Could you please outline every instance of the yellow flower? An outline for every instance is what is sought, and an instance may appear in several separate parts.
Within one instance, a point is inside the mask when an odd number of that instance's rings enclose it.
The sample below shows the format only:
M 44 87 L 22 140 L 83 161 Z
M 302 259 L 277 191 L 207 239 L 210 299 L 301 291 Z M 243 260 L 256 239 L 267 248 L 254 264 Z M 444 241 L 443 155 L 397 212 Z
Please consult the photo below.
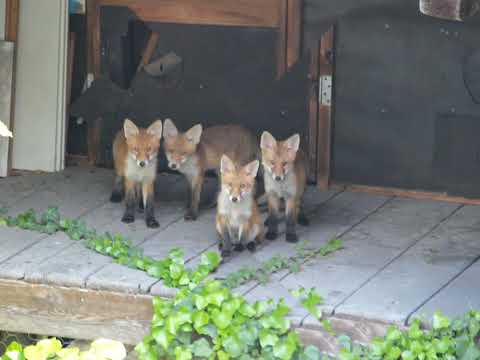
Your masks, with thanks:
M 98 357 L 97 359 L 122 360 L 126 357 L 126 350 L 123 344 L 117 341 L 105 339 L 96 339 L 91 345 L 90 351 L 93 351 Z

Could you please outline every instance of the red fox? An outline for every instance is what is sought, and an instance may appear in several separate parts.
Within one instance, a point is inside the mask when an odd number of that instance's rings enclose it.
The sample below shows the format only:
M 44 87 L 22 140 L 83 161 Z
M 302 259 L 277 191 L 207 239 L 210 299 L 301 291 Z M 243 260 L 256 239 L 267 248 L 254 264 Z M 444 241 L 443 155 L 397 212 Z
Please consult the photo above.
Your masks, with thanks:
M 135 216 L 135 211 L 136 203 L 138 202 L 141 210 L 145 209 L 145 218 L 147 227 L 154 228 L 160 226 L 154 215 L 154 183 L 157 171 L 157 159 L 162 133 L 162 123 L 159 119 L 153 123 L 146 129 L 139 129 L 131 120 L 126 119 L 122 130 L 117 133 L 113 143 L 113 155 L 116 174 L 114 186 L 110 200 L 113 202 L 120 202 L 125 194 L 126 209 L 121 222 L 128 223 L 134 222 Z
M 222 155 L 226 153 L 235 163 L 244 164 L 257 158 L 259 152 L 258 143 L 254 136 L 246 128 L 236 125 L 227 125 L 215 126 L 202 130 L 202 125 L 198 124 L 181 134 L 170 119 L 165 119 L 164 124 L 164 129 L 163 133 L 165 152 L 168 161 L 168 165 L 171 169 L 176 170 L 185 175 L 190 185 L 190 195 L 188 199 L 185 220 L 197 220 L 199 203 L 206 170 L 214 170 L 218 172 Z
M 235 250 L 241 251 L 246 247 L 249 251 L 254 251 L 257 243 L 259 243 L 263 240 L 264 232 L 264 225 L 255 198 L 255 180 L 259 167 L 259 161 L 255 160 L 242 167 L 235 164 L 227 155 L 223 155 L 221 159 L 220 171 L 221 173 L 221 189 L 218 196 L 217 204 L 216 227 L 220 242 L 219 247 L 223 258 L 228 257 L 231 253 L 233 244 Z
M 304 153 L 299 149 L 300 141 L 300 136 L 296 134 L 283 141 L 277 141 L 269 132 L 264 131 L 261 137 L 262 163 L 264 170 L 264 185 L 268 201 L 269 215 L 267 220 L 268 230 L 266 238 L 273 241 L 278 235 L 279 208 L 281 198 L 285 201 L 286 215 L 286 241 L 291 242 L 297 242 L 298 238 L 296 232 L 296 227 L 297 221 L 304 225 L 308 225 L 308 220 L 303 211 L 301 204 L 302 198 L 306 185 L 307 163 Z

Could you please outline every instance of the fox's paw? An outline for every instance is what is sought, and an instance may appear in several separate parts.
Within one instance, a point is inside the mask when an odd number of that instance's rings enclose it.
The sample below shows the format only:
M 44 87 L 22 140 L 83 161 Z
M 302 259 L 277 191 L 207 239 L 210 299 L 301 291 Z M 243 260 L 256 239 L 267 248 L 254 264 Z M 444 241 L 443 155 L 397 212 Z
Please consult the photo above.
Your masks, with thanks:
M 133 223 L 135 219 L 134 216 L 135 215 L 130 214 L 126 214 L 122 217 L 121 221 L 124 223 Z
M 121 193 L 113 191 L 111 195 L 110 200 L 113 203 L 118 203 L 122 201 L 122 197 L 123 198 Z
M 298 223 L 303 226 L 309 226 L 310 222 L 308 218 L 304 213 L 300 213 L 298 219 Z
M 245 247 L 244 246 L 242 243 L 239 243 L 235 245 L 234 250 L 238 252 L 239 252 L 243 251 Z
M 286 233 L 286 241 L 290 243 L 296 243 L 298 242 L 298 238 L 296 234 L 297 233 Z
M 267 232 L 265 237 L 269 240 L 275 240 L 277 238 L 278 234 L 277 232 L 273 231 L 268 230 L 270 231 Z
M 249 242 L 246 246 L 246 247 L 250 252 L 254 252 L 256 249 L 256 245 L 255 241 L 251 241 L 253 242 Z
M 158 221 L 154 218 L 147 218 L 146 220 L 146 224 L 148 228 L 158 228 L 159 226 L 159 225 Z
M 231 255 L 231 251 L 229 250 L 222 250 L 221 253 L 222 263 L 225 263 Z
M 197 218 L 197 214 L 195 213 L 191 210 L 187 210 L 187 211 L 184 216 L 184 220 L 189 221 L 195 221 Z

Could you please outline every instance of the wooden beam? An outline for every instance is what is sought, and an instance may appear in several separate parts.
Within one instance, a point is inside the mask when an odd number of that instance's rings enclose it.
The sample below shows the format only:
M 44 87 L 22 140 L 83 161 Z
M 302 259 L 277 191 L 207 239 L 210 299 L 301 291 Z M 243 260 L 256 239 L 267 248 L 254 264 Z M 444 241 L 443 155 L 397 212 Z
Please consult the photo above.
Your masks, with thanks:
M 169 22 L 181 24 L 219 25 L 224 26 L 239 26 L 262 27 L 274 28 L 278 26 L 280 20 L 277 12 L 271 10 L 278 7 L 278 2 L 284 0 L 237 0 L 233 1 L 217 0 L 200 1 L 195 0 L 97 0 L 101 6 L 108 5 L 127 6 L 134 12 L 138 18 L 145 21 Z
M 101 135 L 103 128 L 103 118 L 100 117 L 93 121 L 89 120 L 87 122 L 87 136 L 88 158 L 90 166 L 95 166 L 99 163 L 100 157 L 100 153 Z
M 322 190 L 328 189 L 330 181 L 331 144 L 332 132 L 333 85 L 334 70 L 333 68 L 334 48 L 334 29 L 332 26 L 322 37 L 320 42 L 319 61 L 319 74 L 320 78 L 319 91 L 319 110 L 317 166 L 317 186 Z
M 385 196 L 395 196 L 407 198 L 426 200 L 432 200 L 449 202 L 468 205 L 480 205 L 480 199 L 475 199 L 449 195 L 446 193 L 442 193 L 423 191 L 403 189 L 385 187 L 350 184 L 345 184 L 337 182 L 331 184 L 331 188 L 355 192 L 362 192 Z
M 281 78 L 286 71 L 287 67 L 287 35 L 288 31 L 287 26 L 287 19 L 288 5 L 287 0 L 279 0 L 277 10 L 280 21 L 278 25 L 277 51 L 277 79 Z
M 300 56 L 301 48 L 301 36 L 302 30 L 301 26 L 302 18 L 302 0 L 288 0 L 287 11 L 287 68 L 288 69 L 294 65 L 298 60 Z
M 65 154 L 67 154 L 68 133 L 70 120 L 69 110 L 71 102 L 72 83 L 74 62 L 75 47 L 75 43 L 76 37 L 74 32 L 69 32 L 68 46 L 67 65 L 67 70 L 66 93 L 66 100 L 65 133 Z
M 150 63 L 152 57 L 157 47 L 159 40 L 159 34 L 156 32 L 152 32 L 150 35 L 149 39 L 145 48 L 143 52 L 141 60 L 137 69 L 137 71 L 138 71 Z
M 309 51 L 309 58 L 310 56 L 308 79 L 309 79 L 308 100 L 309 127 L 308 136 L 308 147 L 309 169 L 309 180 L 313 182 L 317 180 L 317 158 L 318 114 L 318 109 L 319 105 L 318 94 L 319 70 L 319 45 L 317 42 Z
M 20 4 L 19 0 L 6 0 L 5 19 L 5 40 L 10 41 L 15 43 L 15 45 L 13 60 L 12 81 L 10 115 L 10 122 L 9 126 L 12 131 L 14 130 L 15 116 L 15 104 L 16 82 L 16 67 L 18 48 L 18 36 L 19 18 Z M 12 170 L 13 142 L 14 138 L 9 139 L 8 148 L 7 175 L 10 177 Z
M 83 289 L 40 284 L 33 284 L 20 281 L 0 280 L 0 329 L 7 331 L 92 340 L 101 337 L 109 338 L 133 345 L 139 342 L 148 331 L 153 314 L 150 296 Z
M 87 26 L 87 69 L 89 74 L 93 74 L 95 78 L 99 77 L 101 74 L 101 45 L 100 22 L 100 6 L 99 4 L 100 0 L 87 0 L 86 6 Z

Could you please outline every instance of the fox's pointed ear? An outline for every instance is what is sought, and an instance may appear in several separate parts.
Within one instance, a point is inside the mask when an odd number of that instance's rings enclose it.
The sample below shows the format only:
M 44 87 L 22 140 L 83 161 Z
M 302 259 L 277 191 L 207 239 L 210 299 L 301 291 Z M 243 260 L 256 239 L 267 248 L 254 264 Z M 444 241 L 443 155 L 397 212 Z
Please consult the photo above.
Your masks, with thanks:
M 257 174 L 259 167 L 259 161 L 257 160 L 255 160 L 246 165 L 244 168 L 245 173 L 249 176 L 254 178 L 255 176 L 256 178 Z
M 288 150 L 296 153 L 298 151 L 300 143 L 300 138 L 299 134 L 295 134 L 293 135 L 285 141 L 286 147 L 287 145 Z
M 261 149 L 268 149 L 273 150 L 276 146 L 276 141 L 274 137 L 267 131 L 262 132 L 261 141 L 260 145 Z
M 286 152 L 289 159 L 289 160 L 294 161 L 296 157 L 297 152 L 299 148 L 300 142 L 300 135 L 296 134 L 285 140 L 284 144 L 286 147 Z
M 226 154 L 222 155 L 220 163 L 220 171 L 222 174 L 230 172 L 232 172 L 235 170 L 235 166 L 231 159 L 226 155 L 224 155 Z
M 162 122 L 161 120 L 157 120 L 151 124 L 147 129 L 147 133 L 150 135 L 157 137 L 159 139 L 161 139 L 162 135 Z
M 165 119 L 163 126 L 163 137 L 166 139 L 177 136 L 178 135 L 178 131 L 176 127 L 171 119 L 167 118 L 168 119 Z
M 194 126 L 185 133 L 187 139 L 194 144 L 197 145 L 200 141 L 201 136 L 203 129 L 201 124 L 198 124 Z
M 124 122 L 124 132 L 125 136 L 127 139 L 138 135 L 139 134 L 139 130 L 137 126 L 129 119 L 127 117 Z

